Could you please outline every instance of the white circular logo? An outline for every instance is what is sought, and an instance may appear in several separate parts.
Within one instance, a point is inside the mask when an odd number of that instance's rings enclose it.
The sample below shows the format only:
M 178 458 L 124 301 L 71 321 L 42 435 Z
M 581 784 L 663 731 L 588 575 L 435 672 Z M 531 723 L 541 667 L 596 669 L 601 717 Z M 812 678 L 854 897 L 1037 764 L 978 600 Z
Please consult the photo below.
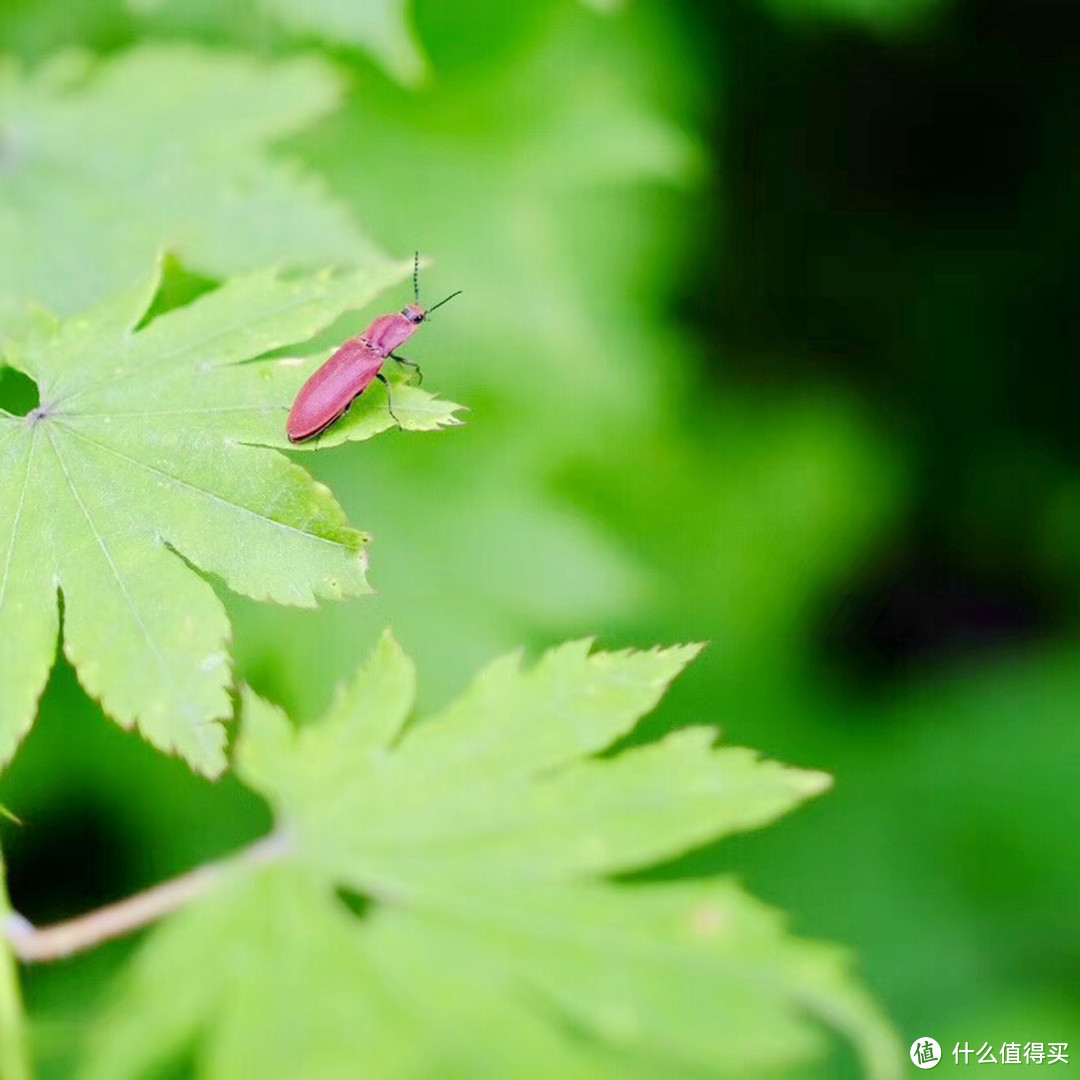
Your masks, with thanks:
M 911 1045 L 909 1053 L 912 1063 L 921 1069 L 932 1069 L 941 1062 L 941 1050 L 937 1041 L 932 1038 L 924 1036 L 916 1039 Z

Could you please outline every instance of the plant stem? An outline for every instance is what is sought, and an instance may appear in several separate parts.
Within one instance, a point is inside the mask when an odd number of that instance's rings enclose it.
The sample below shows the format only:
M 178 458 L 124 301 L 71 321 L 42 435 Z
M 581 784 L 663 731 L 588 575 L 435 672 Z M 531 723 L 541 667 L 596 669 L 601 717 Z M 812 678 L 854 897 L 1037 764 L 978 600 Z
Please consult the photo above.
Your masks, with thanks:
M 32 1075 L 25 1017 L 15 961 L 12 950 L 7 947 L 7 943 L 0 939 L 0 1080 L 31 1080 Z M 0 852 L 0 926 L 13 914 L 7 892 L 3 858 Z
M 26 964 L 55 961 L 95 947 L 106 941 L 127 935 L 202 897 L 236 865 L 255 866 L 275 861 L 292 853 L 291 841 L 285 833 L 275 832 L 234 855 L 203 866 L 116 903 L 53 925 L 37 928 L 9 910 L 4 927 L 12 950 L 19 960 Z M 0 1080 L 9 1080 L 7 1074 L 0 1070 Z M 14 1073 L 15 1080 L 22 1080 L 22 1074 Z M 0 1021 L 0 1035 L 5 1030 Z M 4 1045 L 0 1041 L 0 1055 Z

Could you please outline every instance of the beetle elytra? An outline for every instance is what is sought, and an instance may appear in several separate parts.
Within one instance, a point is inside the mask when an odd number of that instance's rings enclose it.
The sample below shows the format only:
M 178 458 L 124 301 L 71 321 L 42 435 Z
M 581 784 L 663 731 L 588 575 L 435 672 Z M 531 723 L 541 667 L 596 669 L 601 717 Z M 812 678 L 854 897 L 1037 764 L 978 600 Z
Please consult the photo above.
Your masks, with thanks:
M 419 252 L 415 257 L 413 278 L 415 299 L 400 312 L 380 316 L 359 336 L 349 339 L 336 350 L 333 355 L 310 376 L 299 392 L 291 408 L 287 423 L 288 439 L 293 442 L 302 442 L 321 434 L 341 417 L 355 400 L 378 378 L 386 386 L 390 412 L 395 420 L 389 382 L 380 371 L 388 358 L 415 369 L 421 378 L 420 366 L 395 352 L 413 336 L 430 313 L 460 294 L 460 289 L 426 310 L 419 303 Z

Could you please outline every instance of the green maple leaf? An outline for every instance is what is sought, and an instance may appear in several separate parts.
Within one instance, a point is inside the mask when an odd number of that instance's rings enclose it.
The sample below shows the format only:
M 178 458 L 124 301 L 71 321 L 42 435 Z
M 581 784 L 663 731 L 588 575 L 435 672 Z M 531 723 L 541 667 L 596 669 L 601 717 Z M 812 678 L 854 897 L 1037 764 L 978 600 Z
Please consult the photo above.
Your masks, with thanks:
M 274 161 L 267 152 L 268 144 L 309 124 L 337 104 L 340 82 L 326 64 L 313 59 L 269 63 L 182 47 L 147 46 L 92 67 L 70 54 L 26 77 L 10 62 L 0 64 L 0 327 L 10 327 L 23 317 L 28 299 L 65 314 L 80 311 L 128 284 L 147 267 L 161 246 L 168 246 L 191 269 L 218 279 L 278 260 L 322 264 L 339 259 L 363 265 L 378 256 L 345 210 L 293 163 Z
M 213 776 L 224 767 L 224 729 L 216 721 L 230 715 L 229 625 L 216 593 L 183 560 L 251 598 L 301 606 L 366 592 L 364 535 L 351 527 L 329 491 L 273 447 L 286 448 L 285 416 L 296 391 L 324 356 L 253 359 L 308 337 L 409 273 L 409 266 L 379 260 L 363 271 L 284 278 L 272 270 L 246 275 L 137 329 L 158 287 L 157 273 L 80 318 L 61 323 L 42 314 L 26 337 L 6 343 L 6 361 L 38 382 L 40 406 L 24 417 L 0 411 L 0 685 L 0 761 L 7 761 L 30 725 L 53 659 L 59 625 L 57 590 L 64 598 L 64 649 L 83 685 L 121 725 L 135 725 L 154 746 L 179 753 L 197 770 Z M 321 445 L 369 437 L 394 425 L 381 387 L 364 395 Z M 402 426 L 425 431 L 453 422 L 455 408 L 415 387 L 398 384 L 393 403 Z
M 839 950 L 789 938 L 780 919 L 727 880 L 619 885 L 603 877 L 638 869 L 720 836 L 763 825 L 829 784 L 826 776 L 767 763 L 745 749 L 715 747 L 712 729 L 686 729 L 654 745 L 596 758 L 656 704 L 667 684 L 698 651 L 695 646 L 589 656 L 588 642 L 563 645 L 525 671 L 517 654 L 494 663 L 453 705 L 423 723 L 406 726 L 415 695 L 414 669 L 389 635 L 319 724 L 296 731 L 280 711 L 245 690 L 237 773 L 272 804 L 279 822 L 280 859 L 271 868 L 241 861 L 221 890 L 155 930 L 94 1037 L 87 1080 L 134 1078 L 193 1045 L 198 1078 L 460 1078 L 680 1076 L 702 1070 L 740 1075 L 789 1065 L 822 1052 L 824 1026 L 842 1032 L 856 1044 L 872 1076 L 893 1077 L 901 1059 L 888 1025 L 850 978 Z M 359 919 L 339 892 L 366 899 Z

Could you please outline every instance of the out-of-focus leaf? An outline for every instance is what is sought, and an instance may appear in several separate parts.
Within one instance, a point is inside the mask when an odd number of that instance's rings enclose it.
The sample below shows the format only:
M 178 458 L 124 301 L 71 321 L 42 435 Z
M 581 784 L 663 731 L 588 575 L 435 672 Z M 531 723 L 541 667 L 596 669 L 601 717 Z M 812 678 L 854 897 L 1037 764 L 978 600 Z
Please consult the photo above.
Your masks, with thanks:
M 776 395 L 766 404 L 739 390 L 725 389 L 719 399 L 693 414 L 686 437 L 675 439 L 666 431 L 635 446 L 617 469 L 615 456 L 582 485 L 607 516 L 635 535 L 639 549 L 668 574 L 666 589 L 655 591 L 656 611 L 670 625 L 689 623 L 715 644 L 702 663 L 724 668 L 726 676 L 764 667 L 775 675 L 792 660 L 800 663 L 806 652 L 805 624 L 875 536 L 882 534 L 903 501 L 904 479 L 900 458 L 872 429 L 865 415 L 848 401 L 825 395 Z
M 414 84 L 425 76 L 426 62 L 407 18 L 407 0 L 257 0 L 255 11 L 245 13 L 247 18 L 263 16 L 275 19 L 294 31 L 365 49 L 392 75 L 403 83 Z M 145 12 L 164 7 L 171 0 L 128 0 L 132 10 Z
M 9 62 L 0 69 L 0 329 L 22 318 L 29 299 L 67 314 L 84 309 L 137 277 L 163 245 L 173 249 L 192 270 L 220 278 L 277 260 L 315 264 L 338 260 L 369 266 L 379 256 L 341 206 L 295 164 L 272 160 L 266 149 L 273 141 L 302 128 L 336 104 L 339 83 L 328 66 L 314 59 L 269 63 L 182 47 L 147 46 L 92 67 L 68 54 L 27 77 Z
M 7 761 L 29 727 L 53 659 L 58 631 L 57 588 L 64 596 L 64 649 L 85 688 L 123 725 L 136 724 L 154 746 L 179 753 L 197 770 L 214 775 L 224 767 L 222 718 L 229 714 L 229 622 L 211 587 L 183 565 L 185 559 L 245 596 L 310 607 L 319 599 L 367 592 L 363 535 L 352 528 L 328 490 L 271 447 L 286 448 L 285 416 L 298 387 L 324 357 L 256 357 L 309 336 L 408 273 L 408 266 L 376 259 L 363 271 L 284 278 L 270 270 L 235 279 L 191 304 L 138 327 L 158 286 L 157 272 L 81 317 L 61 323 L 41 314 L 32 332 L 6 345 L 7 362 L 37 380 L 41 404 L 24 417 L 0 411 L 0 538 L 0 761 Z M 455 406 L 403 385 L 395 409 L 402 426 L 426 429 L 454 421 Z M 334 438 L 367 438 L 394 425 L 382 391 L 362 396 Z
M 264 0 L 268 9 L 285 24 L 298 31 L 314 33 L 331 40 L 361 46 L 371 53 L 393 76 L 406 83 L 415 83 L 423 77 L 426 65 L 415 36 L 408 25 L 405 0 L 364 0 L 360 4 L 354 0 Z
M 828 777 L 763 762 L 745 750 L 714 748 L 713 732 L 689 731 L 652 746 L 601 759 L 592 757 L 630 730 L 697 650 L 693 647 L 589 655 L 588 643 L 566 644 L 526 670 L 517 654 L 490 665 L 461 698 L 435 717 L 403 728 L 414 693 L 411 667 L 391 639 L 321 721 L 297 731 L 282 712 L 246 691 L 237 765 L 241 777 L 270 801 L 292 846 L 286 863 L 268 871 L 238 866 L 228 890 L 177 916 L 153 935 L 94 1039 L 88 1078 L 126 1080 L 197 1042 L 196 1075 L 201 1078 L 365 1075 L 382 1080 L 423 1076 L 604 1078 L 680 1074 L 697 1068 L 744 1077 L 822 1054 L 825 1027 L 842 1033 L 858 1047 L 870 1076 L 894 1077 L 901 1059 L 889 1027 L 851 979 L 841 952 L 789 938 L 779 917 L 726 881 L 638 885 L 605 883 L 596 876 L 639 867 L 706 840 L 765 823 L 827 786 Z M 334 892 L 343 889 L 370 905 L 357 919 Z

